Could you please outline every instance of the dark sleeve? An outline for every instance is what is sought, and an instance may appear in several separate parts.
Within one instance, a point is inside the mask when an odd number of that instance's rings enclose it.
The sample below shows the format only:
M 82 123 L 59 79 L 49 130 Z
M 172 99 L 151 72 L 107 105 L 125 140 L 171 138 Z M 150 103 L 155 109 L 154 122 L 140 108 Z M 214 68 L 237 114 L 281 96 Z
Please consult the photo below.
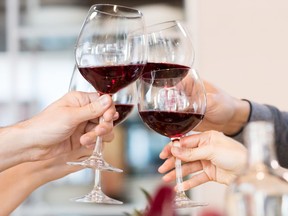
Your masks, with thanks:
M 269 105 L 264 105 L 253 102 L 251 102 L 251 106 L 252 110 L 251 111 L 250 122 L 253 121 L 269 121 L 273 123 L 274 123 L 275 131 L 275 137 L 276 151 L 279 162 L 279 164 L 283 167 L 288 168 L 288 112 L 281 112 L 280 110 L 273 106 Z M 233 138 L 243 143 L 243 138 L 242 133 L 241 133 Z

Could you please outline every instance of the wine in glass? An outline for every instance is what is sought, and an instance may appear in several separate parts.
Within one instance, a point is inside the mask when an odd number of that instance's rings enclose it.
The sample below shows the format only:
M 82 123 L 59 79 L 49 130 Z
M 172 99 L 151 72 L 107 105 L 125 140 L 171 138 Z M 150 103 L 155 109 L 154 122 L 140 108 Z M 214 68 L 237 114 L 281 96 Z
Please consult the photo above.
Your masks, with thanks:
M 100 95 L 105 94 L 113 95 L 138 79 L 142 72 L 147 60 L 145 25 L 142 13 L 139 10 L 123 6 L 110 4 L 95 4 L 89 9 L 88 14 L 79 35 L 76 46 L 75 54 L 77 67 L 82 75 L 96 90 Z M 95 168 L 97 173 L 103 170 L 121 172 L 121 170 L 112 166 L 105 161 L 102 156 L 102 139 L 99 135 L 96 142 L 95 150 L 91 157 L 88 158 L 83 165 L 87 167 Z M 90 193 L 81 198 L 76 201 L 85 202 L 108 203 L 113 204 L 121 204 L 122 202 L 103 196 L 103 192 L 96 187 L 100 184 L 100 180 L 96 177 L 101 175 L 96 175 L 95 179 L 98 183 Z M 101 116 L 99 121 L 104 121 Z M 100 191 L 100 195 L 96 192 Z
M 138 93 L 138 110 L 141 118 L 146 125 L 153 130 L 162 135 L 169 137 L 174 145 L 178 145 L 181 138 L 187 133 L 196 127 L 204 117 L 206 106 L 206 96 L 204 86 L 196 71 L 193 69 L 180 67 L 182 68 L 173 68 L 144 73 L 139 80 Z M 175 200 L 175 208 L 181 208 L 207 205 L 206 203 L 196 202 L 187 197 L 183 189 L 182 182 L 181 160 L 176 158 L 175 166 L 176 172 L 177 190 Z
M 148 55 L 148 61 L 145 67 L 145 72 L 148 72 L 156 70 L 161 71 L 162 69 L 175 68 L 183 68 L 192 67 L 194 60 L 194 51 L 190 34 L 187 28 L 184 23 L 176 20 L 173 20 L 164 22 L 157 23 L 147 27 Z
M 137 99 L 137 93 L 136 82 L 134 82 L 120 90 L 111 96 L 114 103 L 116 110 L 119 114 L 119 118 L 114 121 L 113 124 L 115 126 L 120 124 L 125 121 L 132 112 L 136 103 Z M 85 79 L 84 78 L 79 71 L 76 65 L 75 64 L 73 71 L 69 86 L 69 91 L 75 91 L 92 92 L 96 92 L 96 89 Z

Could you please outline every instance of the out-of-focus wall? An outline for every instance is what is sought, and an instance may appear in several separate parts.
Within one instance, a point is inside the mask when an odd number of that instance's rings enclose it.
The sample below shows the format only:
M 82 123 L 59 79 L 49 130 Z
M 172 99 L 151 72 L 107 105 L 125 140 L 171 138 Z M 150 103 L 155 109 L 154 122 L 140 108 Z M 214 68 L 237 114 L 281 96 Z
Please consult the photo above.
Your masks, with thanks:
M 185 0 L 187 21 L 191 28 L 196 52 L 196 56 L 195 67 L 199 69 L 200 74 L 202 78 L 208 80 L 222 88 L 235 97 L 250 99 L 260 103 L 267 103 L 276 106 L 282 110 L 288 111 L 288 96 L 285 95 L 288 90 L 288 21 L 288 0 L 271 1 L 253 0 L 244 0 L 240 1 L 236 0 Z M 192 189 L 193 198 L 197 201 L 204 201 L 210 203 L 211 207 L 225 209 L 225 186 L 211 182 Z
M 197 42 L 197 56 L 198 64 L 202 77 L 218 85 L 236 97 L 251 99 L 261 103 L 268 103 L 276 106 L 283 110 L 288 110 L 288 98 L 286 94 L 288 87 L 287 83 L 288 77 L 288 0 L 269 1 L 255 0 L 254 1 L 246 0 L 239 1 L 235 0 L 202 0 L 197 2 L 197 19 L 198 23 Z

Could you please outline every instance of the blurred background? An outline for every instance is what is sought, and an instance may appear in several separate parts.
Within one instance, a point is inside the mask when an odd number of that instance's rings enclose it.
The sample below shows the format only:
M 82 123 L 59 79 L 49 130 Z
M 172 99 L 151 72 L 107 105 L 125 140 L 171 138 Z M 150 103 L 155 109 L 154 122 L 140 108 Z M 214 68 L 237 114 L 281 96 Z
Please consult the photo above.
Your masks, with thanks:
M 288 2 L 284 0 L 273 1 L 249 0 L 238 1 L 234 0 L 132 0 L 112 0 L 108 1 L 84 0 L 0 0 L 0 126 L 5 126 L 30 117 L 34 115 L 67 92 L 74 64 L 74 44 L 83 21 L 90 6 L 96 3 L 113 3 L 135 7 L 143 11 L 146 18 L 146 23 L 150 24 L 173 19 L 185 20 L 189 26 L 192 34 L 196 56 L 195 66 L 199 71 L 201 77 L 214 83 L 236 97 L 250 99 L 258 102 L 274 105 L 283 110 L 288 110 L 288 101 L 284 96 L 287 89 L 288 71 L 288 31 L 287 27 L 288 15 Z M 85 194 L 91 189 L 93 182 L 93 173 L 88 169 L 72 174 L 62 179 L 50 183 L 38 189 L 17 209 L 13 215 L 61 216 L 66 215 L 123 215 L 122 212 L 132 212 L 134 208 L 145 206 L 145 198 L 139 188 L 144 188 L 152 193 L 161 183 L 161 176 L 157 173 L 157 169 L 162 162 L 158 158 L 159 153 L 168 140 L 161 136 L 147 129 L 139 119 L 136 110 L 126 122 L 117 127 L 115 142 L 105 149 L 105 157 L 114 165 L 124 168 L 125 172 L 121 174 L 105 173 L 105 192 L 124 201 L 126 205 L 120 206 L 105 206 L 71 203 L 69 198 Z M 224 207 L 225 186 L 213 183 L 209 183 L 191 190 L 191 196 L 196 200 L 209 202 L 213 206 L 220 209 Z M 182 214 L 191 215 L 195 213 L 190 211 Z

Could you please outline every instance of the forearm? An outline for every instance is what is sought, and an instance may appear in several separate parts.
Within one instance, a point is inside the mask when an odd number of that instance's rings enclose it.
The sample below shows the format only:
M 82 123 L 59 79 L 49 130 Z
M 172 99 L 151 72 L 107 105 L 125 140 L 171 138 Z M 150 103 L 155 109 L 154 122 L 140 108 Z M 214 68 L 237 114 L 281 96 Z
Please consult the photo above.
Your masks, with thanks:
M 79 171 L 83 167 L 72 166 L 66 165 L 67 161 L 72 161 L 81 159 L 85 159 L 89 155 L 91 155 L 91 150 L 85 148 L 81 148 L 74 151 L 60 155 L 57 157 L 47 160 L 31 162 L 27 162 L 16 166 L 6 170 L 0 173 L 0 205 L 1 213 L 4 212 L 6 213 L 2 215 L 8 215 L 31 194 L 34 190 L 43 185 L 49 182 L 63 177 L 73 172 Z
M 12 213 L 14 209 L 16 209 L 33 191 L 41 185 L 45 183 L 44 179 L 39 176 L 39 173 L 41 176 L 41 170 L 37 170 L 40 168 L 32 164 L 34 163 L 24 163 L 11 168 L 4 171 L 0 173 L 0 203 L 1 215 L 8 215 Z
M 0 128 L 0 156 L 1 160 L 0 167 L 0 172 L 6 169 L 26 161 L 29 161 L 30 148 L 26 141 L 26 137 L 25 132 L 23 128 L 17 124 L 17 125 L 10 126 L 8 127 Z

